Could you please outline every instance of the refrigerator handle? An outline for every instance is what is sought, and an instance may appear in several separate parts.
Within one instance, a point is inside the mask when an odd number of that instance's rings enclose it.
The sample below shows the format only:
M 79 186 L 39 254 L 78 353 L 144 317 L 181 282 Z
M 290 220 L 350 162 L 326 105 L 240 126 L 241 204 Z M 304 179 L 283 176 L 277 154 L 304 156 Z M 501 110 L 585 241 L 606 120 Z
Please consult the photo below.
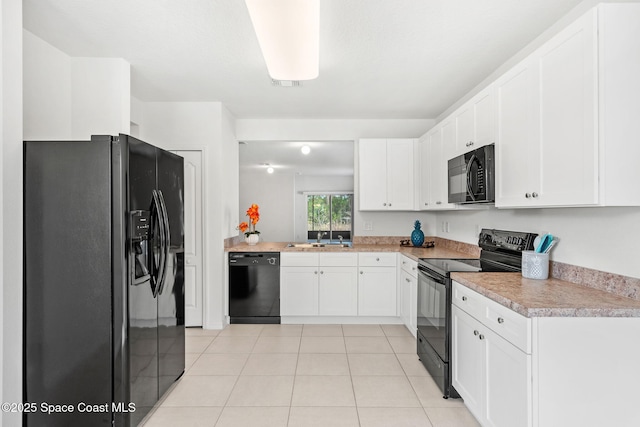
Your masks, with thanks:
M 158 222 L 160 246 L 159 260 L 158 267 L 155 278 L 152 282 L 155 282 L 152 290 L 154 298 L 158 295 L 161 283 L 165 274 L 166 258 L 166 254 L 165 247 L 166 243 L 165 222 L 158 192 L 154 189 L 152 192 L 154 208 Z M 155 260 L 155 254 L 151 254 L 152 262 Z M 155 244 L 151 246 L 154 248 Z
M 164 264 L 162 267 L 162 273 L 160 277 L 159 276 L 160 282 L 156 295 L 162 293 L 168 271 L 169 252 L 170 246 L 170 231 L 167 211 L 166 208 L 166 204 L 161 190 L 158 190 L 157 192 L 161 210 L 164 232 L 165 233 L 164 244 L 161 249 L 164 253 Z

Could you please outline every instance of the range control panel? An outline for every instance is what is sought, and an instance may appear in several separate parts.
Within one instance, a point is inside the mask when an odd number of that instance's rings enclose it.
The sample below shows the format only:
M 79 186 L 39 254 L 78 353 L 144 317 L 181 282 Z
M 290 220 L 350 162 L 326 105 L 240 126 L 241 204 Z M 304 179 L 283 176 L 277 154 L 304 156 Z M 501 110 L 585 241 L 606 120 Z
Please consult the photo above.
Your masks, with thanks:
M 479 246 L 484 249 L 494 251 L 500 249 L 519 252 L 526 250 L 533 250 L 533 242 L 537 234 L 533 233 L 486 229 L 482 229 L 479 238 Z

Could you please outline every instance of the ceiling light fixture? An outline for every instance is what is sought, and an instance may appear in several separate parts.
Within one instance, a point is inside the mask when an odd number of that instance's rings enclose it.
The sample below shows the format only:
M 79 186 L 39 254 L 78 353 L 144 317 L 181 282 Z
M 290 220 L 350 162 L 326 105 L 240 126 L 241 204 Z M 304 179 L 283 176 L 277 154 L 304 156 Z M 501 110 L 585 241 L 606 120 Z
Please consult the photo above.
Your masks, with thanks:
M 316 79 L 319 73 L 319 0 L 245 0 L 254 29 L 267 66 L 268 72 L 272 79 L 296 81 Z
M 309 154 L 311 150 L 309 146 L 305 145 L 301 147 L 301 151 L 304 155 L 308 155 Z
M 274 168 L 272 167 L 268 167 L 267 169 L 267 173 L 272 174 L 274 173 Z

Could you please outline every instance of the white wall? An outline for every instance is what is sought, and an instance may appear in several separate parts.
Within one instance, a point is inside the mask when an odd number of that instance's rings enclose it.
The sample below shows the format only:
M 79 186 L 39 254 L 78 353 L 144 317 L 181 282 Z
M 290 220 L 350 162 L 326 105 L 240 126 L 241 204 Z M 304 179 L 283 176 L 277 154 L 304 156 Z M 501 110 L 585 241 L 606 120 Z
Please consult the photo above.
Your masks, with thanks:
M 130 89 L 130 65 L 121 58 L 80 58 L 72 57 L 27 31 L 23 29 L 24 43 L 24 80 L 23 84 L 24 104 L 24 140 L 45 140 L 64 139 L 89 140 L 91 135 L 130 133 L 131 102 Z
M 204 300 L 205 314 L 202 325 L 206 328 L 222 328 L 224 309 L 223 305 L 226 282 L 224 275 L 224 253 L 223 240 L 233 235 L 230 231 L 231 223 L 235 229 L 237 218 L 237 192 L 229 181 L 235 178 L 223 175 L 230 169 L 230 164 L 238 165 L 238 144 L 233 135 L 234 121 L 233 117 L 220 102 L 177 102 L 173 103 L 149 102 L 143 103 L 143 113 L 139 124 L 140 136 L 142 140 L 168 150 L 203 150 L 203 193 L 205 197 L 203 205 L 204 280 Z
M 89 139 L 91 135 L 130 133 L 130 65 L 122 59 L 116 58 L 75 58 L 71 58 L 72 106 L 71 126 L 72 130 L 72 139 L 77 140 Z
M 68 139 L 72 136 L 71 125 L 72 104 L 71 99 L 71 59 L 68 55 L 52 46 L 28 31 L 23 30 L 24 72 L 23 80 L 24 132 L 24 139 L 31 140 Z
M 2 169 L 0 173 L 0 222 L 1 226 L 0 253 L 0 318 L 2 322 L 0 337 L 0 402 L 22 402 L 22 209 L 22 149 L 23 117 L 22 104 L 23 100 L 22 87 L 22 2 L 18 0 L 1 0 L 0 5 L 0 127 L 1 136 L 0 161 Z M 0 426 L 16 426 L 21 424 L 20 413 L 3 412 L 0 418 Z
M 633 277 L 640 278 L 640 263 L 638 259 L 638 240 L 640 236 L 640 208 L 565 208 L 561 209 L 536 209 L 471 211 L 438 213 L 437 218 L 438 236 L 451 239 L 477 244 L 477 227 L 544 233 L 549 232 L 561 239 L 551 252 L 551 259 L 557 261 Z M 450 233 L 442 233 L 442 221 L 449 222 Z
M 259 204 L 260 220 L 255 228 L 261 232 L 261 241 L 268 241 L 285 242 L 294 240 L 294 173 L 277 173 L 271 174 L 256 172 L 243 172 L 240 176 L 239 211 L 239 221 L 250 222 L 245 211 L 253 204 Z

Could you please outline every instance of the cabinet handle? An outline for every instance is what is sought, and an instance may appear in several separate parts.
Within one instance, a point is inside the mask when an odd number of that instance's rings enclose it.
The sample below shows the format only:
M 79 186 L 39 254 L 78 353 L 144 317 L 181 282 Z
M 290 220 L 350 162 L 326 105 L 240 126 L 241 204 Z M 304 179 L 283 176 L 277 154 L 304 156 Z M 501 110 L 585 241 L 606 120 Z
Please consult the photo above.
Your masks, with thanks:
M 484 340 L 485 336 L 484 338 L 484 335 L 480 334 L 479 337 L 480 340 Z
M 428 206 L 428 203 L 426 202 L 423 204 L 426 206 Z
M 379 256 L 377 259 L 376 257 L 376 261 L 380 261 L 380 260 Z
M 474 330 L 473 333 L 476 337 L 477 336 L 479 335 L 479 331 L 478 330 Z
M 537 198 L 539 196 L 538 193 L 534 192 L 533 191 L 532 196 L 533 198 Z
M 416 267 L 412 267 L 412 270 L 415 271 L 416 269 Z
M 531 198 L 531 194 L 529 193 L 525 193 L 525 197 L 527 198 Z
M 462 301 L 467 301 L 467 297 L 466 296 L 462 296 Z
M 504 323 L 504 319 L 500 317 L 498 317 L 497 320 L 497 322 L 501 324 Z
M 405 265 L 406 265 L 406 261 L 402 261 L 402 264 Z
M 360 274 L 363 275 L 363 271 L 360 271 Z
M 469 141 L 466 145 L 468 147 L 473 146 L 474 144 L 474 142 L 473 141 Z
M 383 203 L 383 206 L 387 206 L 387 203 Z
M 388 206 L 391 207 L 392 205 L 393 204 L 389 203 Z
M 314 271 L 314 275 L 315 273 L 317 276 L 318 272 L 319 271 Z
M 436 204 L 439 205 L 443 203 L 441 201 L 437 201 Z
M 322 271 L 320 271 L 321 276 L 323 274 L 325 273 Z
M 410 283 L 410 279 L 406 278 L 405 277 L 406 282 Z

